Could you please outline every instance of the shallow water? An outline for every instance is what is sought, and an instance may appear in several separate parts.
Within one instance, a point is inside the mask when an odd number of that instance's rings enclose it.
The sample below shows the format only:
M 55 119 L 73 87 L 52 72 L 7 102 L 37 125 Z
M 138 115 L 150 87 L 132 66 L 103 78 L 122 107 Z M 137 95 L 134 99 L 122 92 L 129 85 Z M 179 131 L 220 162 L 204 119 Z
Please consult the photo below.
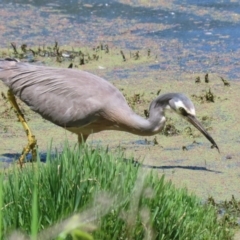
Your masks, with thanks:
M 113 1 L 101 1 L 93 0 L 77 1 L 57 0 L 53 1 L 21 0 L 12 1 L 2 0 L 0 4 L 1 39 L 0 46 L 9 46 L 10 42 L 15 42 L 19 45 L 24 42 L 30 45 L 40 45 L 52 43 L 56 40 L 61 44 L 84 45 L 92 45 L 103 42 L 124 48 L 135 49 L 152 48 L 157 58 L 161 58 L 157 67 L 161 70 L 167 67 L 177 72 L 216 72 L 234 80 L 238 80 L 240 71 L 239 60 L 240 38 L 240 1 L 200 1 L 195 0 L 157 1 L 129 1 L 125 0 Z

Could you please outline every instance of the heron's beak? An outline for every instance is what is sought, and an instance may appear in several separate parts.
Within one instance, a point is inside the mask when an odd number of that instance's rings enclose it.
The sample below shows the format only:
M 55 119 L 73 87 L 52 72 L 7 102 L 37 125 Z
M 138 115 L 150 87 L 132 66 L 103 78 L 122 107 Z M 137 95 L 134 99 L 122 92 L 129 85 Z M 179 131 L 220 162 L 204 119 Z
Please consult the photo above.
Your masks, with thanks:
M 214 140 L 211 136 L 205 129 L 202 125 L 196 118 L 197 117 L 195 117 L 191 115 L 187 115 L 186 118 L 188 122 L 189 122 L 201 132 L 212 144 L 213 149 L 214 147 L 217 148 L 218 152 L 220 152 L 218 147 Z

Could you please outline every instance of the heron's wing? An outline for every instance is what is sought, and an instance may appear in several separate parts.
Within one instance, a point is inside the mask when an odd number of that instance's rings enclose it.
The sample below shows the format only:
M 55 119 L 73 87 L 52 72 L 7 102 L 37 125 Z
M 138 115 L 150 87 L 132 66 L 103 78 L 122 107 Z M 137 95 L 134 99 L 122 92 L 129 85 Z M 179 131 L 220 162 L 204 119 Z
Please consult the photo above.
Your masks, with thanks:
M 88 72 L 72 69 L 55 68 L 35 65 L 20 62 L 8 61 L 0 61 L 0 79 L 24 102 L 31 107 L 31 109 L 43 116 L 46 119 L 61 126 L 73 126 L 77 125 L 82 126 L 94 121 L 97 119 L 101 111 L 105 111 L 106 106 L 113 104 L 114 100 L 116 105 L 118 101 L 122 104 L 127 105 L 125 99 L 119 91 L 111 84 L 105 80 Z

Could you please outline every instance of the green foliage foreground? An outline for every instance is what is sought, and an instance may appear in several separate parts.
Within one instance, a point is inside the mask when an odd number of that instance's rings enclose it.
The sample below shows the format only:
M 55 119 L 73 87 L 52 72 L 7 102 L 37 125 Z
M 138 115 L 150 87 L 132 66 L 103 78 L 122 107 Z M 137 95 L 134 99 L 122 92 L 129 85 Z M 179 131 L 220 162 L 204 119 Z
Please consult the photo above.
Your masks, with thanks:
M 1 239 L 5 239 L 7 235 L 11 239 L 138 239 L 191 239 L 189 240 L 200 239 L 222 240 L 231 239 L 232 233 L 225 225 L 218 222 L 216 212 L 213 207 L 201 204 L 200 200 L 196 197 L 188 194 L 185 189 L 177 189 L 169 182 L 165 182 L 163 176 L 160 180 L 154 172 L 134 165 L 129 161 L 124 160 L 123 155 L 120 151 L 112 154 L 102 149 L 93 150 L 85 145 L 72 149 L 66 144 L 62 153 L 51 155 L 49 150 L 46 163 L 26 164 L 22 170 L 16 167 L 1 174 L 0 195 L 0 219 Z

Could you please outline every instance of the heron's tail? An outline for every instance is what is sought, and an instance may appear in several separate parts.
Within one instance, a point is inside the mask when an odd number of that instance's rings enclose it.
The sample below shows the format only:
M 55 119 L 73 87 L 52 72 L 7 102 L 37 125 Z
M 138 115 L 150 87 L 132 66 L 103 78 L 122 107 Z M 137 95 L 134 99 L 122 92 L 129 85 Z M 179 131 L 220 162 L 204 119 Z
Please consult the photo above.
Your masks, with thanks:
M 6 58 L 4 59 L 0 59 L 0 80 L 2 80 L 6 85 L 10 85 L 8 83 L 8 78 L 9 80 L 12 76 L 12 72 L 13 72 L 12 70 L 16 69 L 18 61 L 19 62 L 20 62 L 19 60 L 12 58 Z
M 6 58 L 4 59 L 0 59 L 0 71 L 3 70 L 11 69 L 12 67 L 16 66 L 16 63 L 21 62 L 17 59 L 13 58 Z
M 0 59 L 0 70 L 4 69 L 8 69 L 16 65 L 17 62 L 21 62 L 17 59 L 13 58 L 7 58 L 3 59 Z

